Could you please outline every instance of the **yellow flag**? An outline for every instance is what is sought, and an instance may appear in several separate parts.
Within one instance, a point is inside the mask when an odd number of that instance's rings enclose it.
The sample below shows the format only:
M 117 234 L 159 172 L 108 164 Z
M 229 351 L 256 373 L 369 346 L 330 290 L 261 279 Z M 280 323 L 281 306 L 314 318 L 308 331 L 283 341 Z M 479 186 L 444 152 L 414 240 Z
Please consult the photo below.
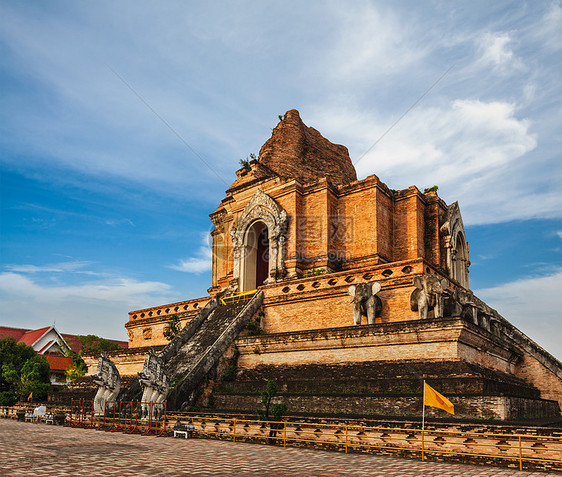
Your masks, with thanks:
M 454 414 L 454 405 L 446 398 L 431 387 L 426 383 L 424 383 L 425 387 L 424 398 L 424 405 L 442 409 L 451 414 Z

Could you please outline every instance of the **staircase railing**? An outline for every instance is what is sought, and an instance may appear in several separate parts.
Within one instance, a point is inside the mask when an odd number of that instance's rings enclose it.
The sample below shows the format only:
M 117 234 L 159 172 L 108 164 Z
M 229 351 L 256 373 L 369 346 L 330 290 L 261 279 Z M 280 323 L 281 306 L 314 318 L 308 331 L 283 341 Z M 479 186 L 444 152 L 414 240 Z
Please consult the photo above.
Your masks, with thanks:
M 222 297 L 220 299 L 221 304 L 224 305 L 232 303 L 239 303 L 249 301 L 252 297 L 257 291 L 257 289 L 253 289 L 255 290 L 248 291 L 233 295 Z

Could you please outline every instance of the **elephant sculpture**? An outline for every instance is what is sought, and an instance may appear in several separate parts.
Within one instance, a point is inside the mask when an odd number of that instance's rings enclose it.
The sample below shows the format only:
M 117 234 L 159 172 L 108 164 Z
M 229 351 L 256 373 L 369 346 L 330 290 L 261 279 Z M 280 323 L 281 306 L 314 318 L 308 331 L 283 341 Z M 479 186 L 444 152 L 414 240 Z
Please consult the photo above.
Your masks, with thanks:
M 352 302 L 354 305 L 353 313 L 355 325 L 361 325 L 362 316 L 367 316 L 368 324 L 375 324 L 375 317 L 379 315 L 382 309 L 382 303 L 377 294 L 381 289 L 381 285 L 377 282 L 368 283 L 364 282 L 356 285 L 352 285 L 348 288 L 348 292 L 353 298 Z
M 98 385 L 98 390 L 94 399 L 94 411 L 95 415 L 102 415 L 105 413 L 106 403 L 115 400 L 121 388 L 121 380 L 119 372 L 113 362 L 108 357 L 106 353 L 102 350 L 99 360 L 96 374 L 92 376 L 93 382 Z
M 441 278 L 433 274 L 418 276 L 413 278 L 413 283 L 416 287 L 410 297 L 410 306 L 412 311 L 418 311 L 419 315 L 419 319 L 427 319 L 429 309 L 434 309 L 434 317 L 437 318 L 443 317 L 443 296 L 449 285 L 449 281 L 445 278 Z

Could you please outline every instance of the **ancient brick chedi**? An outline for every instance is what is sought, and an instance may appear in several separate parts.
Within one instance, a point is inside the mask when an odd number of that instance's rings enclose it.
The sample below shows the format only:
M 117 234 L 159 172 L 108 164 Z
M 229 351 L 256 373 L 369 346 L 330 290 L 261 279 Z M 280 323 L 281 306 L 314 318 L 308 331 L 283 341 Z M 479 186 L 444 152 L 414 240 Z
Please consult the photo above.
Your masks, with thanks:
M 557 416 L 562 402 L 562 364 L 475 296 L 469 289 L 469 249 L 458 203 L 448 205 L 433 191 L 423 193 L 414 186 L 401 190 L 390 190 L 375 174 L 358 181 L 346 147 L 330 143 L 318 131 L 305 125 L 296 110 L 288 111 L 260 151 L 259 158 L 240 170 L 217 209 L 210 216 L 214 225 L 212 279 L 209 296 L 130 312 L 127 327 L 130 339 L 130 350 L 113 355 L 122 374 L 134 374 L 141 370 L 147 347 L 154 346 L 166 359 L 169 375 L 180 379 L 178 359 L 173 356 L 206 345 L 205 363 L 214 386 L 214 406 L 227 410 L 255 409 L 257 391 L 267 379 L 276 379 L 292 411 L 385 415 L 412 415 L 420 412 L 421 379 L 425 378 L 452 400 L 460 417 L 516 418 Z M 171 314 L 177 314 L 187 327 L 181 342 L 169 343 L 162 335 Z M 258 290 L 247 310 L 218 311 L 228 296 Z M 181 386 L 192 393 L 191 398 L 172 392 L 177 407 L 193 400 L 195 382 Z M 221 370 L 227 362 L 237 370 L 228 386 L 221 384 Z M 252 332 L 238 330 L 253 318 Z

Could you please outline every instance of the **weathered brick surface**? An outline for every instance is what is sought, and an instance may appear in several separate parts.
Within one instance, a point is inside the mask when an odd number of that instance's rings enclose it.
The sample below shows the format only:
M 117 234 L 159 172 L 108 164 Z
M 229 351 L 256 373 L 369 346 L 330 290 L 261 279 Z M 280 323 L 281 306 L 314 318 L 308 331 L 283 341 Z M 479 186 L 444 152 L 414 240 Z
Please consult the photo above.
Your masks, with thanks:
M 416 360 L 440 361 L 447 360 L 464 360 L 507 373 L 513 373 L 514 365 L 510 363 L 511 353 L 492 341 L 484 331 L 480 332 L 474 327 L 460 319 L 412 321 L 360 327 L 353 326 L 297 332 L 270 334 L 241 338 L 237 342 L 240 353 L 239 366 L 250 368 L 264 364 L 278 365 L 289 364 L 293 365 L 319 363 L 329 364 L 393 360 L 397 361 Z M 484 348 L 489 350 L 484 361 L 477 360 L 485 353 L 476 352 L 478 348 Z M 476 350 L 473 357 L 465 349 Z
M 232 231 L 259 188 L 289 216 L 283 255 L 286 275 L 276 267 L 276 283 L 262 287 L 265 295 L 261 325 L 269 336 L 239 340 L 240 367 L 253 368 L 261 364 L 278 365 L 316 363 L 358 363 L 376 360 L 454 360 L 477 364 L 492 370 L 517 376 L 536 386 L 545 398 L 562 402 L 562 365 L 482 302 L 475 326 L 462 320 L 444 320 L 438 325 L 433 322 L 434 312 L 430 310 L 427 323 L 418 323 L 419 314 L 410 307 L 414 276 L 433 273 L 450 279 L 449 294 L 463 289 L 451 276 L 453 250 L 447 247 L 456 232 L 462 231 L 462 221 L 455 203 L 448 207 L 435 192 L 422 193 L 414 186 L 398 191 L 391 190 L 374 174 L 358 182 L 345 147 L 331 144 L 315 130 L 304 125 L 296 111 L 289 111 L 260 151 L 260 162 L 252 162 L 250 169 L 237 171 L 237 179 L 211 217 L 215 227 L 213 231 L 213 280 L 209 293 L 213 296 L 226 289 L 243 285 L 236 282 Z M 175 310 L 186 324 L 193 318 L 195 305 L 204 305 L 210 297 L 131 312 L 128 327 L 132 348 L 165 343 L 163 335 L 167 319 Z M 353 323 L 351 298 L 348 294 L 349 284 L 378 281 L 383 288 L 378 295 L 382 302 L 382 311 L 376 319 L 377 329 L 369 336 L 347 328 Z M 447 317 L 460 315 L 467 319 L 470 310 L 448 300 Z M 131 355 L 123 360 L 123 368 L 129 371 L 141 363 Z M 455 231 L 445 225 L 452 216 L 460 226 Z M 462 265 L 458 265 L 454 276 L 464 279 Z M 462 254 L 461 264 L 468 263 L 469 255 Z M 468 245 L 461 241 L 460 250 L 468 250 Z
M 167 322 L 172 315 L 177 315 L 180 319 L 182 328 L 210 301 L 210 297 L 205 297 L 143 309 L 129 312 L 129 321 L 126 326 L 129 337 L 129 348 L 166 345 L 168 341 L 164 336 L 163 332 L 168 327 Z
M 288 278 L 297 278 L 315 268 L 334 268 L 334 259 L 343 260 L 344 267 L 349 269 L 405 260 L 422 258 L 429 254 L 435 267 L 441 268 L 445 265 L 440 258 L 441 242 L 439 231 L 440 215 L 447 209 L 444 203 L 434 192 L 424 195 L 414 186 L 402 191 L 391 191 L 374 174 L 361 181 L 354 180 L 343 184 L 333 180 L 319 167 L 314 181 L 304 180 L 297 175 L 264 177 L 230 189 L 220 206 L 211 216 L 215 226 L 213 234 L 213 291 L 228 284 L 233 270 L 231 230 L 258 187 L 276 201 L 287 213 L 290 219 L 287 234 L 285 263 Z M 260 163 L 256 163 L 247 174 L 260 176 Z
M 402 395 L 389 397 L 385 396 L 359 395 L 348 394 L 339 396 L 327 395 L 296 395 L 284 393 L 277 398 L 286 404 L 291 412 L 312 415 L 319 414 L 342 415 L 362 415 L 367 418 L 377 416 L 421 418 L 422 398 Z M 554 402 L 537 399 L 502 396 L 483 395 L 477 396 L 448 397 L 455 407 L 455 418 L 473 418 L 502 420 L 517 419 L 542 418 L 551 416 L 559 409 Z M 227 411 L 251 411 L 260 408 L 260 396 L 255 394 L 248 395 L 223 393 L 214 393 L 214 404 L 217 409 Z M 443 418 L 443 412 L 436 409 L 427 408 L 428 418 Z
M 280 399 L 287 403 L 291 412 L 335 415 L 342 414 L 392 416 L 421 416 L 422 379 L 426 379 L 449 398 L 455 406 L 455 418 L 529 419 L 557 416 L 558 402 L 539 399 L 539 391 L 523 381 L 510 375 L 461 361 L 379 361 L 343 364 L 271 365 L 239 369 L 235 380 L 218 387 L 215 404 L 220 409 L 252 411 L 256 405 L 255 400 L 269 379 L 274 379 L 283 395 Z M 440 411 L 431 415 L 439 415 Z
M 262 147 L 259 154 L 260 162 L 282 177 L 297 178 L 304 184 L 326 176 L 334 184 L 348 183 L 356 179 L 356 174 L 346 147 L 334 144 L 327 140 L 316 130 L 303 124 L 297 110 L 290 110 L 274 129 L 272 136 Z

